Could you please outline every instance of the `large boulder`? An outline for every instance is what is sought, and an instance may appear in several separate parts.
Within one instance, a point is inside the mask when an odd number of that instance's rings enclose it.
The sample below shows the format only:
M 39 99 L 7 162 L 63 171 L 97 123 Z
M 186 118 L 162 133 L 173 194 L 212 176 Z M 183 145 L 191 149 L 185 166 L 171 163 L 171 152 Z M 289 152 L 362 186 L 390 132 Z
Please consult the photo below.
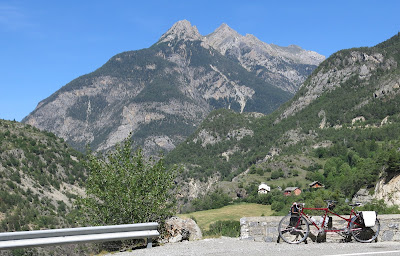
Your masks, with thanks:
M 169 243 L 180 242 L 186 240 L 191 240 L 189 241 L 202 239 L 202 233 L 199 227 L 196 222 L 192 219 L 188 218 L 189 219 L 184 219 L 177 217 L 172 217 L 166 221 L 166 226 L 167 234 L 163 242 L 171 242 Z

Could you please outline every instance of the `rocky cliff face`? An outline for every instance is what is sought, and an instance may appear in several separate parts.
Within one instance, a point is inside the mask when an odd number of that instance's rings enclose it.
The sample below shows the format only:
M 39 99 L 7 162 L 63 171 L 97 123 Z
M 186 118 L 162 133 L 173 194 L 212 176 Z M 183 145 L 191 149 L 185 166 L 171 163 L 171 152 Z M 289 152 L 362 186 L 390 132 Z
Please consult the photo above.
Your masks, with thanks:
M 385 183 L 385 178 L 381 178 L 377 183 L 374 190 L 370 193 L 367 189 L 363 188 L 358 191 L 355 195 L 352 200 L 354 202 L 359 202 L 365 204 L 372 202 L 374 200 L 382 200 L 389 206 L 394 206 L 392 205 L 400 206 L 400 176 L 398 175 L 389 181 Z
M 205 37 L 205 42 L 217 50 L 222 54 L 238 60 L 242 66 L 267 82 L 271 83 L 283 90 L 295 93 L 301 84 L 318 64 L 323 61 L 325 57 L 313 51 L 307 51 L 295 45 L 291 45 L 288 47 L 283 47 L 272 44 L 268 44 L 259 40 L 253 35 L 248 34 L 244 36 L 239 34 L 227 25 L 223 24 L 211 34 Z
M 400 175 L 398 175 L 385 184 L 384 179 L 381 179 L 376 185 L 373 197 L 374 198 L 378 200 L 383 200 L 390 206 L 395 205 L 399 206 L 400 204 Z
M 307 51 L 294 46 L 280 47 L 263 43 L 253 36 L 241 36 L 224 24 L 213 33 L 207 36 L 201 36 L 196 27 L 184 20 L 176 23 L 150 48 L 137 51 L 124 52 L 113 57 L 102 67 L 90 74 L 77 78 L 40 103 L 34 111 L 22 121 L 53 133 L 63 138 L 74 147 L 83 150 L 88 143 L 95 150 L 106 150 L 122 140 L 132 133 L 135 142 L 143 146 L 146 152 L 151 153 L 171 150 L 189 135 L 212 109 L 227 108 L 240 112 L 250 111 L 268 113 L 289 99 L 298 86 L 324 57 L 316 53 Z

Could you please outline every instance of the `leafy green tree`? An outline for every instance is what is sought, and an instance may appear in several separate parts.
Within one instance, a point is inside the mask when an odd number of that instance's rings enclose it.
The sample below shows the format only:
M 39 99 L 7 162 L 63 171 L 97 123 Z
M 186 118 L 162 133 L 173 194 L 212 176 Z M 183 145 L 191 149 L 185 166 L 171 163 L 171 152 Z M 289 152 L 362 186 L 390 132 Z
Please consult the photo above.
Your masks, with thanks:
M 207 194 L 199 198 L 194 199 L 192 202 L 192 211 L 199 211 L 204 210 L 215 209 L 220 208 L 227 205 L 232 201 L 231 197 L 224 193 L 221 189 L 217 189 L 217 190 Z
M 399 173 L 400 171 L 400 153 L 396 150 L 391 149 L 393 150 L 389 151 L 387 163 L 387 170 L 385 170 L 389 173 Z
M 282 210 L 283 210 L 284 206 L 285 208 L 285 203 L 281 201 L 274 201 L 271 205 L 271 209 L 278 212 Z
M 77 203 L 84 217 L 83 221 L 91 225 L 109 225 L 150 222 L 159 222 L 162 229 L 164 221 L 175 213 L 175 208 L 174 195 L 176 191 L 174 180 L 176 176 L 177 171 L 176 167 L 166 170 L 162 159 L 158 161 L 151 159 L 146 160 L 140 148 L 133 153 L 131 140 L 128 137 L 122 144 L 115 147 L 115 150 L 104 155 L 97 155 L 90 151 L 85 164 L 89 172 L 89 174 L 86 184 L 86 196 L 77 200 Z
M 272 171 L 271 175 L 271 179 L 277 179 L 281 177 L 284 177 L 284 174 L 282 170 L 274 170 L 276 171 Z

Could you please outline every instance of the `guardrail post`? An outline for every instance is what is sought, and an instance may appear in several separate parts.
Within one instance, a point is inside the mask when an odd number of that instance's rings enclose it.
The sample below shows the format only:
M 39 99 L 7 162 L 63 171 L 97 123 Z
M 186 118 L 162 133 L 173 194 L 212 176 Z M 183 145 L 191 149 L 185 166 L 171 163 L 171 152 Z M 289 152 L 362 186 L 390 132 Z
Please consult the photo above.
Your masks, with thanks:
M 152 238 L 147 238 L 147 248 L 152 248 Z

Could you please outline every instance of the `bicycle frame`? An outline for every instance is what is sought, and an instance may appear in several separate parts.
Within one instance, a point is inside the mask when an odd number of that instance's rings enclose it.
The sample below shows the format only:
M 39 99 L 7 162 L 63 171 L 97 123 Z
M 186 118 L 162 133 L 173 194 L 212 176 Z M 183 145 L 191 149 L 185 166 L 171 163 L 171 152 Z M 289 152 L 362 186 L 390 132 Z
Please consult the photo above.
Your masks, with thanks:
M 348 218 L 345 217 L 332 211 L 335 201 L 327 200 L 328 204 L 327 208 L 305 208 L 305 203 L 293 203 L 290 213 L 282 218 L 278 226 L 279 238 L 290 244 L 297 244 L 303 242 L 307 242 L 306 238 L 310 237 L 312 241 L 320 242 L 326 240 L 325 232 L 334 232 L 344 237 L 345 241 L 351 241 L 352 238 L 359 242 L 366 243 L 376 240 L 379 234 L 380 226 L 379 220 L 376 217 L 376 212 L 375 215 L 375 221 L 374 225 L 369 224 L 366 226 L 360 212 L 354 210 L 354 207 L 360 206 L 360 203 L 350 204 L 352 207 Z M 348 223 L 340 228 L 333 228 L 332 218 L 331 215 L 335 216 Z M 321 221 L 317 221 L 310 215 L 317 210 L 319 216 L 322 211 Z M 310 228 L 310 224 L 315 227 L 317 229 L 311 230 Z
M 348 231 L 350 231 L 350 226 L 352 218 L 359 215 L 357 213 L 352 207 L 349 218 L 346 218 L 334 212 L 333 212 L 327 208 L 306 208 L 302 207 L 300 213 L 300 215 L 304 216 L 308 222 L 314 226 L 319 230 L 317 231 L 332 232 L 340 232 L 345 230 L 343 229 L 325 229 L 324 227 L 327 220 L 328 214 L 331 214 L 336 216 L 346 221 L 348 225 L 344 228 Z M 323 219 L 323 222 L 321 222 L 319 227 L 311 218 L 308 214 L 304 212 L 304 210 L 319 211 L 323 211 L 325 215 L 322 215 Z

